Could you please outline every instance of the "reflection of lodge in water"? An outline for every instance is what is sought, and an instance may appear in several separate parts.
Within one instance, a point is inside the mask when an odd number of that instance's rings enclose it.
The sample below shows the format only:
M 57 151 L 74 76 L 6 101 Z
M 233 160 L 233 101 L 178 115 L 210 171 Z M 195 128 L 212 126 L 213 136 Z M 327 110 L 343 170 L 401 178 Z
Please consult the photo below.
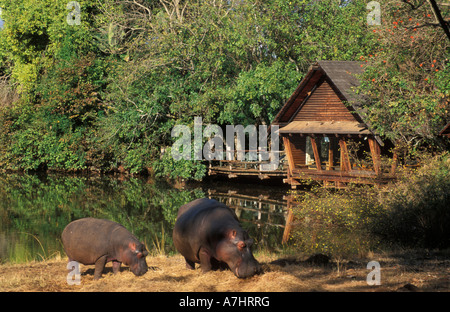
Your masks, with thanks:
M 228 191 L 228 193 L 221 193 L 214 190 L 208 190 L 208 197 L 215 199 L 225 204 L 229 207 L 234 210 L 237 216 L 241 222 L 255 224 L 258 229 L 262 230 L 263 240 L 269 238 L 268 229 L 271 228 L 283 229 L 282 243 L 286 243 L 288 239 L 292 221 L 291 201 L 290 196 L 285 196 L 280 200 L 271 199 L 267 196 L 262 195 L 258 196 L 251 196 L 237 193 L 236 191 Z

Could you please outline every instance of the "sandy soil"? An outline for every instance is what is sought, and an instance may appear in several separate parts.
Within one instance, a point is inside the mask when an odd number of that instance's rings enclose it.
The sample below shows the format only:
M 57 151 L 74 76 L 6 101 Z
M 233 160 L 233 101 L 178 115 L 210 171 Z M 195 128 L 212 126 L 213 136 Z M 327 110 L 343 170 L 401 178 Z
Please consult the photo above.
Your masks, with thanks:
M 97 281 L 93 280 L 94 267 L 80 265 L 81 285 L 69 285 L 66 279 L 68 270 L 66 269 L 67 259 L 53 259 L 41 262 L 34 262 L 22 264 L 0 264 L 0 291 L 29 292 L 106 292 L 113 291 L 126 292 L 130 291 L 137 292 L 224 292 L 228 291 L 239 292 L 265 292 L 344 291 L 368 292 L 385 291 L 421 291 L 448 292 L 450 288 L 450 258 L 446 255 L 416 255 L 405 257 L 376 256 L 372 258 L 380 262 L 381 286 L 369 286 L 366 281 L 367 275 L 370 271 L 366 268 L 368 261 L 343 261 L 339 266 L 334 262 L 324 263 L 313 263 L 295 257 L 281 258 L 274 255 L 260 255 L 255 256 L 263 266 L 264 273 L 245 280 L 236 278 L 231 271 L 213 271 L 203 274 L 199 268 L 193 271 L 185 268 L 184 259 L 180 256 L 148 256 L 147 261 L 150 268 L 146 274 L 140 277 L 134 276 L 126 267 L 122 267 L 121 272 L 115 275 L 112 272 L 111 264 L 107 264 L 103 277 Z

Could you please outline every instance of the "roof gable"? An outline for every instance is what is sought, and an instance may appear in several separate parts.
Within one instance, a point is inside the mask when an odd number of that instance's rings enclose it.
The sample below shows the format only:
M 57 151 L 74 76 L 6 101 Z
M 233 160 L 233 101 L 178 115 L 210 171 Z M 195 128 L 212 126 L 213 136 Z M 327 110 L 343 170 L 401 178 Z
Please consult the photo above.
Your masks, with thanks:
M 357 76 L 363 73 L 363 69 L 360 62 L 350 61 L 318 61 L 319 65 L 335 85 L 339 91 L 340 91 L 347 101 L 354 105 L 358 105 L 361 100 L 363 100 L 362 96 L 358 95 L 353 90 L 361 84 Z
M 298 108 L 296 113 L 288 120 L 291 121 L 359 121 L 346 106 L 340 97 L 331 85 L 331 83 L 328 78 L 320 80 Z
M 346 61 L 319 61 L 312 65 L 308 72 L 292 95 L 281 109 L 275 118 L 272 124 L 278 124 L 283 125 L 293 119 L 293 116 L 298 114 L 305 103 L 322 81 L 327 81 L 336 94 L 343 103 L 346 102 L 349 111 L 354 111 L 354 117 L 362 122 L 360 117 L 357 113 L 358 104 L 364 101 L 362 97 L 353 92 L 353 88 L 359 86 L 359 81 L 356 75 L 361 74 L 363 70 L 360 62 Z

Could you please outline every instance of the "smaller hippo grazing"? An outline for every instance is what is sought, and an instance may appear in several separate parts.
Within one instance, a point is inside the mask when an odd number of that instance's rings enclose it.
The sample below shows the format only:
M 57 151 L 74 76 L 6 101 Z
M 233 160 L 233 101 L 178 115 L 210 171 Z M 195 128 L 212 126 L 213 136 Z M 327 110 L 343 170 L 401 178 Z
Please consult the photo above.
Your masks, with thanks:
M 85 218 L 70 222 L 62 232 L 62 240 L 65 251 L 70 261 L 76 261 L 82 264 L 87 265 L 95 264 L 94 280 L 100 279 L 106 263 L 113 260 L 113 271 L 115 275 L 118 272 L 122 263 L 129 266 L 131 271 L 137 276 L 141 276 L 147 272 L 148 267 L 145 259 L 148 253 L 144 245 L 132 234 L 123 226 L 115 222 L 108 220 L 92 218 Z
M 173 232 L 173 239 L 175 247 L 185 257 L 187 269 L 195 269 L 195 263 L 200 263 L 203 273 L 222 265 L 226 264 L 235 275 L 240 278 L 246 278 L 252 276 L 260 271 L 260 265 L 254 257 L 251 251 L 251 247 L 253 240 L 249 237 L 247 232 L 242 229 L 235 212 L 225 205 L 213 199 L 202 198 L 195 200 L 180 207 Z

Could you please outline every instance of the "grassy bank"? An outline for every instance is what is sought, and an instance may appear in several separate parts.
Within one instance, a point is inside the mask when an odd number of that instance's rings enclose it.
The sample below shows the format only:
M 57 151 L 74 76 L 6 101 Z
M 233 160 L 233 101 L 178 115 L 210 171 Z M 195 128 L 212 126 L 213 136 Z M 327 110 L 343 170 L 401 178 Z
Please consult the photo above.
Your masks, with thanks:
M 202 275 L 200 268 L 194 271 L 185 269 L 184 259 L 180 255 L 168 256 L 148 256 L 147 261 L 150 268 L 146 274 L 137 278 L 124 266 L 118 275 L 112 274 L 111 264 L 107 265 L 103 277 L 97 281 L 93 280 L 94 267 L 80 265 L 81 285 L 67 285 L 67 258 L 56 258 L 40 262 L 32 262 L 21 264 L 0 264 L 0 291 L 27 292 L 31 291 L 46 292 L 108 292 L 112 291 L 127 292 L 178 292 L 182 291 L 195 292 L 224 292 L 228 291 L 247 292 L 347 291 L 446 291 L 450 291 L 450 267 L 449 252 L 430 253 L 406 251 L 398 254 L 373 254 L 371 259 L 364 259 L 340 262 L 339 271 L 336 263 L 331 261 L 327 264 L 320 264 L 307 261 L 307 256 L 291 256 L 285 257 L 274 254 L 256 254 L 256 258 L 261 262 L 264 272 L 251 278 L 243 280 L 236 278 L 231 271 L 212 271 Z M 369 286 L 366 281 L 367 275 L 370 271 L 366 267 L 370 260 L 377 260 L 381 266 L 381 286 Z

